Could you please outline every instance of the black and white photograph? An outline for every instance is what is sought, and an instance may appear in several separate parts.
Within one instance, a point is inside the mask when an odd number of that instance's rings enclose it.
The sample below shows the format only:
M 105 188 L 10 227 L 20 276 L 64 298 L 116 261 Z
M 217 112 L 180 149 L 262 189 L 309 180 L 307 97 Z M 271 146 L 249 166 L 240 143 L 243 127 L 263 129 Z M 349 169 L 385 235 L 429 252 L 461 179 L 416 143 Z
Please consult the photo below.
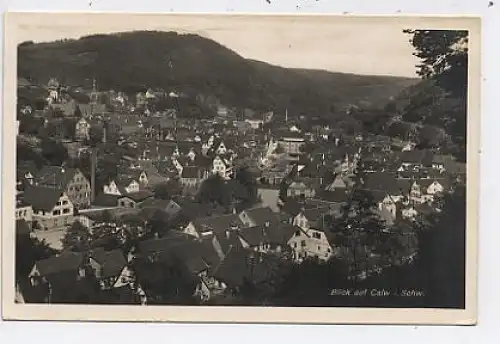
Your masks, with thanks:
M 82 318 L 80 311 L 93 305 L 96 313 L 118 306 L 128 306 L 132 314 L 162 313 L 162 305 L 174 319 L 177 306 L 203 314 L 210 322 L 218 319 L 214 312 L 252 312 L 253 321 L 266 322 L 265 311 L 295 312 L 294 321 L 314 322 L 316 314 L 328 323 L 327 309 L 337 312 L 330 322 L 343 321 L 342 311 L 359 310 L 356 322 L 409 321 L 431 322 L 424 312 L 455 314 L 456 318 L 440 322 L 475 324 L 475 288 L 478 172 L 479 72 L 479 18 L 256 15 L 170 15 L 10 13 L 6 24 L 6 65 L 3 160 L 3 276 L 4 300 L 30 319 L 29 312 L 47 312 L 47 319 L 69 320 Z M 128 311 L 116 310 L 103 320 L 120 320 Z M 72 313 L 58 314 L 57 306 L 64 306 Z

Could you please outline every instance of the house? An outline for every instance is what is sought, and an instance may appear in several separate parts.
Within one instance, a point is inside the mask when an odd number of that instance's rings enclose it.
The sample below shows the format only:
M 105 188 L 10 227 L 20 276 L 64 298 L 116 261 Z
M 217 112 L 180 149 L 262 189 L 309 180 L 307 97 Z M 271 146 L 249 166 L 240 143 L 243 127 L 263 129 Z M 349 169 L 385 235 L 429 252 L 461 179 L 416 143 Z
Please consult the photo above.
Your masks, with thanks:
M 120 287 L 130 279 L 131 275 L 128 269 L 126 260 L 122 250 L 118 249 L 107 251 L 103 248 L 98 248 L 90 251 L 89 264 L 93 271 L 95 276 L 103 290 L 112 288 L 119 282 L 118 288 Z
M 266 254 L 243 248 L 232 248 L 220 263 L 216 266 L 210 269 L 206 276 L 205 296 L 210 295 L 221 295 L 219 294 L 233 295 L 249 284 L 250 284 L 257 290 L 267 290 L 275 279 L 289 271 L 285 268 L 286 262 L 272 255 Z M 196 290 L 203 289 L 201 287 Z
M 272 226 L 280 221 L 276 213 L 272 211 L 271 207 L 255 207 L 257 208 L 247 209 L 239 213 L 239 217 L 242 223 L 247 227 L 251 227 L 263 225 L 267 224 Z
M 77 293 L 77 288 L 78 282 L 83 280 L 87 275 L 85 264 L 84 254 L 80 252 L 65 251 L 59 255 L 54 256 L 36 262 L 32 268 L 28 276 L 32 287 L 43 291 L 44 297 L 44 302 L 49 303 L 65 301 L 69 296 Z
M 312 198 L 315 196 L 316 192 L 314 188 L 313 188 L 304 181 L 293 181 L 288 187 L 287 192 L 287 196 L 290 197 L 299 197 Z
M 330 240 L 326 230 L 322 229 L 310 228 L 305 230 L 297 226 L 293 237 L 289 240 L 289 244 L 293 252 L 293 260 L 298 263 L 302 262 L 305 258 L 314 257 L 323 261 L 327 260 L 336 253 L 330 242 L 333 240 Z
M 31 205 L 33 210 L 33 228 L 50 229 L 63 228 L 69 225 L 73 222 L 74 206 L 64 190 L 50 187 L 38 186 L 32 186 L 27 188 L 24 194 L 24 199 L 26 203 Z
M 348 185 L 344 179 L 341 175 L 337 175 L 334 180 L 333 182 L 326 186 L 325 190 L 327 191 L 344 190 L 346 189 Z
M 238 214 L 229 214 L 227 215 L 215 216 L 200 218 L 196 219 L 192 221 L 184 228 L 183 232 L 197 238 L 201 238 L 213 235 L 215 233 L 223 233 L 229 230 L 236 230 L 236 229 L 244 226 L 244 224 L 241 220 Z
M 278 140 L 278 144 L 290 158 L 297 159 L 302 153 L 301 149 L 305 144 L 305 139 L 300 133 L 296 132 L 288 132 L 282 133 Z
M 91 188 L 90 183 L 88 180 L 78 168 L 70 168 L 58 166 L 44 166 L 37 174 L 35 180 L 35 185 L 40 186 L 64 190 L 65 193 L 73 205 L 77 208 L 86 208 L 90 206 L 90 200 Z
M 15 220 L 23 220 L 27 222 L 27 223 L 31 225 L 33 214 L 33 210 L 32 205 L 25 201 L 24 196 L 20 195 L 16 195 L 16 205 L 15 216 Z
M 36 166 L 33 162 L 19 162 L 16 169 L 17 175 L 16 181 L 17 191 L 23 191 L 26 185 L 33 185 L 35 176 L 37 174 L 38 170 Z
M 417 203 L 426 203 L 434 201 L 435 196 L 442 194 L 445 192 L 449 191 L 449 184 L 448 180 L 443 178 L 439 179 L 422 179 L 413 181 L 411 185 L 410 200 Z
M 140 207 L 142 203 L 149 199 L 153 197 L 152 193 L 148 191 L 138 191 L 136 192 L 128 193 L 118 197 L 117 202 L 118 200 L 118 206 L 120 207 L 127 208 L 131 208 L 135 209 Z
M 289 224 L 275 223 L 272 226 L 268 221 L 262 225 L 241 228 L 236 232 L 241 242 L 243 248 L 245 248 L 264 253 L 272 253 L 284 256 L 291 253 L 291 245 L 289 245 L 289 241 L 294 235 L 298 227 Z
M 410 151 L 404 151 L 399 154 L 400 165 L 397 171 L 412 170 L 416 170 L 422 168 L 426 166 L 432 165 L 432 154 L 427 150 L 414 150 Z
M 232 169 L 233 167 L 231 161 L 222 157 L 222 156 L 217 155 L 213 160 L 212 165 L 212 173 L 214 174 L 218 174 L 224 179 L 229 179 L 231 174 L 232 174 Z
M 91 124 L 83 117 L 78 120 L 78 121 L 75 126 L 75 139 L 78 141 L 84 141 L 90 139 L 90 136 Z
M 111 181 L 106 185 L 105 184 L 102 191 L 106 194 L 121 196 L 126 195 L 132 193 L 136 193 L 140 191 L 140 184 L 133 178 L 128 176 L 124 176 Z
M 248 123 L 252 129 L 258 129 L 262 127 L 264 123 L 264 120 L 262 119 L 245 119 L 245 123 Z
M 187 166 L 182 169 L 182 171 L 180 179 L 180 183 L 185 187 L 193 187 L 191 188 L 197 187 L 206 176 L 200 168 L 196 166 Z

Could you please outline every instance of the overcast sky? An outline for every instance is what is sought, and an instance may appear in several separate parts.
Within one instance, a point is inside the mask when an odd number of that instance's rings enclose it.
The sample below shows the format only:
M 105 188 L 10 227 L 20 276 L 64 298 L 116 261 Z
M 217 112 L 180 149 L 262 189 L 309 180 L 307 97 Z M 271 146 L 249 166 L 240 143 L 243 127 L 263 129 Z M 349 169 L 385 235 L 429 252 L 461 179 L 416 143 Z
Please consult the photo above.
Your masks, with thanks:
M 177 15 L 137 17 L 115 15 L 111 18 L 107 15 L 57 15 L 51 14 L 52 18 L 39 14 L 34 19 L 24 20 L 17 33 L 17 40 L 21 42 L 29 40 L 38 41 L 49 41 L 65 38 L 75 38 L 94 33 L 105 33 L 136 30 L 157 30 L 195 33 L 214 40 L 237 52 L 244 57 L 259 60 L 286 67 L 308 68 L 369 75 L 386 75 L 416 77 L 415 71 L 418 60 L 412 55 L 413 49 L 402 30 L 410 25 L 409 20 L 394 20 L 386 18 L 290 16 L 230 16 L 196 15 L 187 16 Z

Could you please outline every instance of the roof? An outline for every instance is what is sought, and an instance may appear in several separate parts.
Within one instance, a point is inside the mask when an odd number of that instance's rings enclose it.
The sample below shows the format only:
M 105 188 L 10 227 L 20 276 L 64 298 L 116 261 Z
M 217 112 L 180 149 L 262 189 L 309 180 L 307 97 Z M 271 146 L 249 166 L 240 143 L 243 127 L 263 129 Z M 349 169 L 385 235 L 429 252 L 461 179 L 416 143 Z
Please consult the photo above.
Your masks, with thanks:
M 394 173 L 384 172 L 374 172 L 372 173 L 366 173 L 364 180 L 364 188 L 368 190 L 375 191 L 384 191 L 385 193 L 396 194 L 400 194 L 401 191 L 397 183 L 396 175 Z
M 244 211 L 252 221 L 258 225 L 264 225 L 266 222 L 273 223 L 279 222 L 279 220 L 276 213 L 272 211 L 273 210 L 269 207 L 257 207 L 259 208 L 255 208 L 244 210 Z
M 101 265 L 102 269 L 102 278 L 113 277 L 120 275 L 127 262 L 124 255 L 122 250 L 117 249 L 110 251 L 105 251 L 104 248 L 97 248 L 91 252 L 91 257 Z
M 237 214 L 229 214 L 227 215 L 215 216 L 195 219 L 192 222 L 196 229 L 201 232 L 205 232 L 209 231 L 216 232 L 220 232 L 230 228 L 234 226 L 243 226 L 243 223 Z
M 404 151 L 399 153 L 400 160 L 405 163 L 414 163 L 416 164 L 425 163 L 428 158 L 432 159 L 432 155 L 429 155 L 430 152 L 426 150 L 415 150 L 411 151 Z
M 81 266 L 83 262 L 84 256 L 82 252 L 75 252 L 67 251 L 57 256 L 55 256 L 45 259 L 36 262 L 36 266 L 41 276 L 46 276 L 59 273 L 75 271 L 76 272 Z
M 45 166 L 36 174 L 35 181 L 40 185 L 46 185 L 60 188 L 65 190 L 69 182 L 74 178 L 75 174 L 79 172 L 79 170 L 75 168 L 69 168 L 58 166 Z
M 185 243 L 193 243 L 194 241 L 191 237 L 184 233 L 171 231 L 167 236 L 160 238 L 156 238 L 147 240 L 140 242 L 138 248 L 140 253 L 144 255 L 148 255 L 154 253 L 162 252 L 167 251 L 171 249 L 176 246 L 181 245 Z
M 273 244 L 286 245 L 289 239 L 294 235 L 296 231 L 301 229 L 299 227 L 288 224 L 277 223 L 277 224 L 270 226 L 260 225 L 252 227 L 243 228 L 238 231 L 238 233 L 244 241 L 248 243 L 251 247 L 260 245 L 261 244 Z
M 117 206 L 119 196 L 104 193 L 100 193 L 95 199 L 93 203 L 94 205 L 105 206 Z
M 39 186 L 27 186 L 24 192 L 24 198 L 27 203 L 32 205 L 34 210 L 51 211 L 55 206 L 61 196 L 63 195 L 64 191 L 61 189 L 51 187 Z
M 132 200 L 135 202 L 141 202 L 146 200 L 153 196 L 153 195 L 150 191 L 145 190 L 136 192 L 130 193 L 128 193 L 118 198 L 120 199 L 127 198 Z
M 197 179 L 199 176 L 199 168 L 195 166 L 187 166 L 183 168 L 181 178 Z
M 217 279 L 226 283 L 231 287 L 240 287 L 244 285 L 246 281 L 250 281 L 255 284 L 260 284 L 265 282 L 274 277 L 276 270 L 276 258 L 271 255 L 268 255 L 241 248 L 233 248 L 226 256 L 222 262 L 210 271 L 210 274 Z

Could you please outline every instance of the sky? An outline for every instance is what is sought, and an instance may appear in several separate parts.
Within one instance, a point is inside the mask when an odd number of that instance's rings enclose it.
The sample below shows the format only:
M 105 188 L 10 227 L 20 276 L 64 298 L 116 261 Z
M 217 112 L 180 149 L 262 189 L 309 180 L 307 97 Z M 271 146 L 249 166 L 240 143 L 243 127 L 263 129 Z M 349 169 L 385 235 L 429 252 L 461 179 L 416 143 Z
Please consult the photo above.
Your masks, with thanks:
M 174 31 L 182 33 L 194 33 L 212 39 L 236 52 L 244 57 L 263 61 L 285 67 L 316 69 L 366 75 L 385 75 L 409 77 L 416 77 L 416 64 L 420 61 L 412 55 L 414 49 L 409 42 L 409 37 L 401 31 L 412 24 L 406 21 L 381 18 L 314 16 L 276 16 L 174 15 L 126 16 L 103 14 L 98 15 L 64 14 L 33 14 L 34 18 L 22 20 L 16 37 L 18 42 L 29 41 L 51 41 L 64 38 L 78 38 L 85 35 L 137 30 L 151 30 Z

